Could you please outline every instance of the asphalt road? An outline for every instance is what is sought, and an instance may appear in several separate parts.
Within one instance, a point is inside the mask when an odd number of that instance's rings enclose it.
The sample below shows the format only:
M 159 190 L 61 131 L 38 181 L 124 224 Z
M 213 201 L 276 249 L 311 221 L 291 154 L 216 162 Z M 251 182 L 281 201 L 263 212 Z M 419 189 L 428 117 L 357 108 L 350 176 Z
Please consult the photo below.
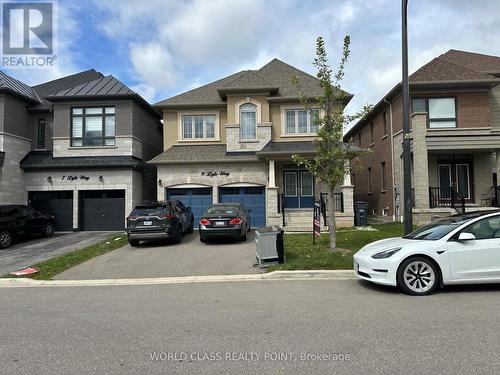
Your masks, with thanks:
M 53 237 L 46 238 L 34 236 L 25 241 L 21 241 L 6 249 L 0 249 L 0 276 L 7 274 L 10 272 L 33 265 L 37 263 L 65 253 L 71 251 L 85 247 L 104 240 L 112 236 L 115 232 L 56 232 Z
M 1 317 L 0 322 L 0 373 L 46 374 L 202 374 L 317 374 L 500 374 L 500 286 L 456 288 L 427 297 L 409 297 L 392 289 L 375 287 L 354 280 L 332 281 L 257 281 L 141 286 L 0 288 Z
M 185 235 L 179 245 L 166 242 L 144 242 L 138 247 L 125 246 L 121 248 L 90 260 L 74 267 L 56 276 L 56 279 L 78 280 L 83 279 L 139 278 L 214 275 L 249 274 L 260 272 L 258 268 L 254 268 L 255 258 L 255 250 L 254 233 L 250 231 L 247 242 L 233 241 L 221 241 L 205 243 L 200 243 L 198 232 Z

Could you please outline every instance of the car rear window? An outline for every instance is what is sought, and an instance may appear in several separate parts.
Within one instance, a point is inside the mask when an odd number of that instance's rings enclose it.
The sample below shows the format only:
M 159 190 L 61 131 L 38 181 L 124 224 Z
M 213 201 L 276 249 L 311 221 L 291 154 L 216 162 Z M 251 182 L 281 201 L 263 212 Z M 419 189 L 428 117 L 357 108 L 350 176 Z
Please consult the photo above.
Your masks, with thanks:
M 132 216 L 156 216 L 164 214 L 166 212 L 166 208 L 159 206 L 157 207 L 138 207 L 134 209 L 131 215 Z
M 239 209 L 238 206 L 221 205 L 219 206 L 212 206 L 207 209 L 207 213 L 210 214 L 226 214 L 230 215 L 237 214 Z

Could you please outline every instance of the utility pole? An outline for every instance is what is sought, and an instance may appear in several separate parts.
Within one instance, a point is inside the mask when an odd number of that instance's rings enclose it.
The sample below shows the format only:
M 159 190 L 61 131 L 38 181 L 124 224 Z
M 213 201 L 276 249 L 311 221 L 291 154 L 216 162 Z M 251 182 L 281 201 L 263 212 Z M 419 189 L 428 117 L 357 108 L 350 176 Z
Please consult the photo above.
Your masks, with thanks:
M 402 0 L 402 81 L 403 103 L 403 166 L 404 188 L 404 230 L 405 234 L 409 234 L 413 230 L 412 215 L 412 209 L 411 172 L 411 165 L 410 142 L 411 139 L 409 117 L 409 89 L 408 66 L 408 49 L 407 26 L 407 14 L 408 0 Z

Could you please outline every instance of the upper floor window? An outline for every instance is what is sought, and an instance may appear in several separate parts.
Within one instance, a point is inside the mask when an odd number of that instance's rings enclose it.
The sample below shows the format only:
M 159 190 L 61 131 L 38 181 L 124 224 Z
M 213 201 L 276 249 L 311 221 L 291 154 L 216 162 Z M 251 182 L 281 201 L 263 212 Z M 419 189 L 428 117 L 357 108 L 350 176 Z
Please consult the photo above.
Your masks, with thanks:
M 383 120 L 384 132 L 384 136 L 388 134 L 388 125 L 389 121 L 388 117 L 388 113 L 389 112 L 385 111 L 383 113 Z
M 40 118 L 37 122 L 37 130 L 36 128 L 37 133 L 37 137 L 36 148 L 41 150 L 46 148 L 45 140 L 46 138 L 46 119 L 44 118 Z
M 215 139 L 215 128 L 216 116 L 211 114 L 205 115 L 182 115 L 182 139 Z
M 413 108 L 413 112 L 428 112 L 428 128 L 445 128 L 456 127 L 456 107 L 455 98 L 414 98 L 412 104 Z
M 71 146 L 75 147 L 90 146 L 114 146 L 116 133 L 115 124 L 115 107 L 86 107 L 82 108 L 72 108 L 71 139 Z
M 317 132 L 319 128 L 318 123 L 319 113 L 319 109 L 286 109 L 285 112 L 285 134 L 313 134 Z
M 251 140 L 257 138 L 256 132 L 257 124 L 257 106 L 252 103 L 243 104 L 239 107 L 240 129 L 240 139 L 245 140 Z

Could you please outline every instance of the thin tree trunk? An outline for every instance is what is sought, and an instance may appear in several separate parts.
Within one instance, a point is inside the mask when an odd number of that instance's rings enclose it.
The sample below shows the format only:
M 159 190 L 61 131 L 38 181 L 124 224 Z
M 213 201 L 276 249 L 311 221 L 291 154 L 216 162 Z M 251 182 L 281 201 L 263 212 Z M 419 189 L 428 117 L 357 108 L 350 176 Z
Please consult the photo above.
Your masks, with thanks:
M 335 211 L 334 190 L 335 189 L 331 188 L 329 189 L 328 210 L 329 233 L 330 241 L 330 250 L 331 252 L 335 252 L 337 247 L 336 238 L 336 234 Z

